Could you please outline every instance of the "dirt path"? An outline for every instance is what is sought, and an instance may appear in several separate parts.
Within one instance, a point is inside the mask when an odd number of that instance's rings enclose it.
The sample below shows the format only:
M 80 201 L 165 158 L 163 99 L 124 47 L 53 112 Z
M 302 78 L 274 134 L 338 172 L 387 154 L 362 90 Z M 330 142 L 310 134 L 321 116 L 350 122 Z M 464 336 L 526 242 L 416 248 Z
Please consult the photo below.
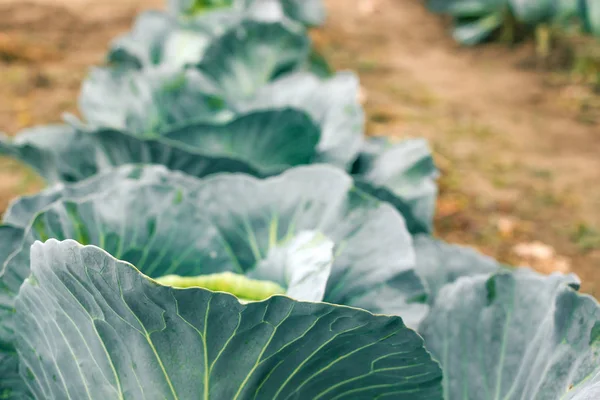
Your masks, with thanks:
M 531 263 L 542 270 L 571 268 L 584 279 L 584 290 L 600 293 L 600 213 L 600 139 L 598 99 L 580 86 L 555 85 L 555 75 L 534 72 L 521 67 L 532 52 L 529 44 L 513 49 L 492 45 L 476 49 L 461 49 L 449 38 L 441 20 L 427 12 L 419 0 L 358 0 L 350 6 L 348 0 L 327 0 L 330 16 L 327 26 L 314 34 L 317 45 L 337 69 L 351 69 L 359 72 L 366 91 L 370 133 L 398 136 L 424 136 L 430 140 L 444 174 L 437 224 L 439 235 L 453 242 L 472 244 L 489 254 L 512 263 Z M 38 0 L 47 5 L 34 7 L 10 0 L 0 0 L 0 60 L 2 56 L 2 35 L 17 39 L 28 57 L 0 63 L 0 91 L 9 95 L 0 100 L 0 129 L 12 133 L 29 124 L 56 121 L 62 111 L 74 111 L 78 86 L 89 65 L 101 60 L 108 42 L 119 32 L 127 29 L 133 16 L 144 7 L 161 7 L 162 1 L 128 0 L 110 3 L 81 0 Z M 0 209 L 14 193 L 35 189 L 31 176 L 13 163 L 3 160 L 0 167 Z M 512 251 L 516 244 L 538 240 L 556 249 L 556 255 L 545 255 L 538 245 L 539 260 L 518 256 Z M 63 8 L 66 1 L 69 5 L 68 12 Z

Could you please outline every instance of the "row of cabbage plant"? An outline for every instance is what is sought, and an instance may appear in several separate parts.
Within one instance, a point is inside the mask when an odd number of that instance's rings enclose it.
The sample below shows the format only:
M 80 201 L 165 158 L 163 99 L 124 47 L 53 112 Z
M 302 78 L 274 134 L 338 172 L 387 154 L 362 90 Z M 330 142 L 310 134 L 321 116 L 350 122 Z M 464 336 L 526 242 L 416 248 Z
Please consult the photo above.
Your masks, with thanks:
M 416 139 L 397 142 L 364 136 L 364 113 L 358 101 L 359 80 L 350 71 L 334 73 L 312 47 L 306 30 L 325 21 L 324 5 L 318 0 L 169 1 L 167 11 L 146 11 L 137 18 L 131 31 L 112 42 L 105 66 L 93 68 L 80 93 L 81 120 L 67 114 L 64 124 L 35 127 L 0 141 L 0 152 L 29 164 L 46 179 L 50 187 L 35 195 L 15 199 L 4 214 L 0 231 L 0 390 L 1 398 L 70 399 L 562 399 L 588 400 L 600 396 L 600 310 L 595 299 L 578 293 L 579 280 L 573 275 L 544 276 L 525 268 L 510 268 L 469 249 L 440 242 L 431 235 L 437 173 L 426 142 Z
M 460 43 L 466 45 L 475 45 L 490 38 L 495 33 L 504 28 L 508 33 L 519 26 L 542 29 L 548 26 L 558 26 L 569 30 L 574 26 L 579 26 L 579 31 L 596 36 L 600 36 L 600 3 L 596 0 L 426 0 L 427 7 L 434 12 L 451 16 L 454 22 L 453 37 Z M 545 40 L 544 35 L 540 35 L 538 40 Z

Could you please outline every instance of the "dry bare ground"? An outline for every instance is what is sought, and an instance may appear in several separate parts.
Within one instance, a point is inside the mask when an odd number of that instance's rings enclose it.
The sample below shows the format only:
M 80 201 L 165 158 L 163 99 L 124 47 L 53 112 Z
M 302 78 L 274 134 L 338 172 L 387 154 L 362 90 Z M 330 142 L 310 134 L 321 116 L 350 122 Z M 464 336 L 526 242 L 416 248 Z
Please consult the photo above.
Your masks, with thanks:
M 359 73 L 365 89 L 370 134 L 383 134 L 397 137 L 424 136 L 430 140 L 443 174 L 437 221 L 437 233 L 448 241 L 473 245 L 486 253 L 511 263 L 530 264 L 543 271 L 571 269 L 580 275 L 588 292 L 600 294 L 600 139 L 598 97 L 581 85 L 557 84 L 556 74 L 536 71 L 525 67 L 533 54 L 530 43 L 511 49 L 496 44 L 474 49 L 460 49 L 448 36 L 443 21 L 427 12 L 419 0 L 327 0 L 330 16 L 325 28 L 314 33 L 315 43 L 337 69 L 352 69 Z M 85 0 L 39 0 L 27 3 L 15 0 L 0 0 L 0 129 L 10 134 L 32 124 L 58 122 L 62 112 L 75 112 L 78 88 L 89 67 L 101 62 L 108 43 L 117 34 L 128 29 L 135 14 L 143 9 L 163 7 L 160 0 L 127 0 L 104 2 Z M 0 159 L 0 210 L 15 195 L 36 190 L 40 184 L 33 175 L 12 161 Z

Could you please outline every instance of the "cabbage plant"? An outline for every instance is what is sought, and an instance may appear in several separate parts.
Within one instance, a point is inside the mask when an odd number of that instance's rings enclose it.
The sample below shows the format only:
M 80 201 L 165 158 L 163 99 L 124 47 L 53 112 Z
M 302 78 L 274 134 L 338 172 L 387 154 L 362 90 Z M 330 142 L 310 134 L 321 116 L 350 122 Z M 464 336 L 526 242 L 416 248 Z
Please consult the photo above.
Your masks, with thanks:
M 308 73 L 295 73 L 263 86 L 250 98 L 228 97 L 214 81 L 194 70 L 170 71 L 151 70 L 144 72 L 97 69 L 84 84 L 80 99 L 80 109 L 88 122 L 28 129 L 16 136 L 14 140 L 0 140 L 0 152 L 20 159 L 34 167 L 49 183 L 79 181 L 116 166 L 132 163 L 161 164 L 200 178 L 217 172 L 243 172 L 258 176 L 273 175 L 293 166 L 314 163 L 326 163 L 341 167 L 352 173 L 362 190 L 391 203 L 403 214 L 412 233 L 429 232 L 432 226 L 434 204 L 437 192 L 435 183 L 437 173 L 427 143 L 416 139 L 395 144 L 385 139 L 364 139 L 364 113 L 358 102 L 358 80 L 352 73 L 342 72 L 324 80 Z
M 16 322 L 22 334 L 16 340 L 24 376 L 35 398 L 87 398 L 100 399 L 123 398 L 176 399 L 306 399 L 360 398 L 437 399 L 441 394 L 439 367 L 424 349 L 420 336 L 405 327 L 399 317 L 376 316 L 357 309 L 321 303 L 300 302 L 278 294 L 263 301 L 244 303 L 232 295 L 196 287 L 184 289 L 162 285 L 128 263 L 118 261 L 95 246 L 82 247 L 73 241 L 59 242 L 51 240 L 43 244 L 37 242 L 32 248 L 32 274 L 22 288 L 16 302 Z
M 167 347 L 170 335 L 191 335 L 207 314 L 200 318 L 201 305 L 215 301 L 215 340 L 226 340 L 217 333 L 230 326 L 232 340 L 264 344 L 248 357 L 248 365 L 259 363 L 265 351 L 270 355 L 279 347 L 267 348 L 272 339 L 283 348 L 290 342 L 289 355 L 301 350 L 291 343 L 324 315 L 324 347 L 335 331 L 340 333 L 340 346 L 353 348 L 346 362 L 358 368 L 347 386 L 340 378 L 315 381 L 326 385 L 324 399 L 351 388 L 368 394 L 400 391 L 438 393 L 440 377 L 437 364 L 429 359 L 418 336 L 407 329 L 400 318 L 374 316 L 367 312 L 320 303 L 340 304 L 382 314 L 402 316 L 408 325 L 416 327 L 427 311 L 425 287 L 415 270 L 415 257 L 411 239 L 397 210 L 354 187 L 352 179 L 334 167 L 314 166 L 294 169 L 264 181 L 241 174 L 221 174 L 201 180 L 157 166 L 125 166 L 72 185 L 60 185 L 33 196 L 19 199 L 8 209 L 2 226 L 0 320 L 1 366 L 7 372 L 3 385 L 20 387 L 16 366 L 21 358 L 21 375 L 38 398 L 72 396 L 92 384 L 94 396 L 118 395 L 120 385 L 136 385 L 135 376 L 121 371 L 137 370 L 135 365 L 152 370 L 140 373 L 162 387 L 155 396 L 170 397 L 159 369 L 172 369 L 179 357 L 150 343 L 153 331 Z M 243 376 L 255 384 L 239 386 L 240 393 L 255 393 L 260 398 L 269 398 L 279 386 L 259 385 L 266 373 Z M 318 348 L 319 342 L 311 339 L 315 352 L 325 356 L 319 368 L 308 362 L 305 379 L 332 362 L 331 374 L 338 375 L 335 358 L 344 353 Z M 276 322 L 288 314 L 291 323 L 276 340 L 263 330 L 279 326 L 277 322 L 258 324 L 272 312 Z M 374 342 L 400 335 L 368 362 L 359 362 L 362 353 L 371 353 L 370 334 Z M 188 364 L 200 366 L 172 372 L 178 381 L 202 372 L 202 357 Z M 190 336 L 188 345 L 169 350 L 182 355 L 201 351 L 202 342 Z M 303 359 L 290 355 L 288 362 L 275 355 L 260 370 L 276 368 L 283 361 L 295 367 Z M 79 383 L 64 384 L 57 375 L 71 369 L 82 369 Z M 217 374 L 215 393 L 228 393 L 234 386 L 222 372 Z M 299 395 L 321 393 L 302 380 L 289 386 Z M 55 358 L 72 346 L 84 352 L 67 359 Z M 178 303 L 198 318 L 179 320 Z M 423 362 L 404 354 L 404 345 L 420 354 Z M 343 331 L 357 329 L 358 340 L 335 329 L 338 324 Z M 160 352 L 171 358 L 168 367 L 160 367 Z M 229 292 L 237 297 L 214 295 L 206 290 Z M 290 373 L 286 368 L 276 381 L 280 384 Z M 129 344 L 136 341 L 129 354 L 120 355 Z M 163 286 L 197 289 L 178 292 Z M 238 374 L 254 372 L 253 368 L 241 367 Z M 315 303 L 295 306 L 291 299 Z M 246 312 L 254 316 L 239 326 Z M 237 345 L 226 351 L 245 352 Z M 256 307 L 250 302 L 270 299 Z M 314 351 L 301 346 L 306 357 Z M 375 376 L 381 363 L 381 381 Z M 412 379 L 412 364 L 419 373 Z M 134 393 L 137 389 L 129 386 L 125 393 Z M 379 384 L 368 390 L 372 379 Z M 147 360 L 153 350 L 157 359 Z
M 600 314 L 596 300 L 577 293 L 578 279 L 572 275 L 544 277 L 527 269 L 510 269 L 473 251 L 417 234 L 412 240 L 396 210 L 361 191 L 343 171 L 327 166 L 299 167 L 265 181 L 240 174 L 220 174 L 201 180 L 162 167 L 126 165 L 75 184 L 60 185 L 12 203 L 0 228 L 3 269 L 0 311 L 0 358 L 0 387 L 17 398 L 57 398 L 87 396 L 93 398 L 142 397 L 148 388 L 139 382 L 151 382 L 153 398 L 371 398 L 379 396 L 403 399 L 591 399 L 598 395 Z M 397 317 L 374 315 L 358 308 L 400 317 L 424 335 L 424 343 L 444 370 L 443 386 L 439 368 L 423 347 L 423 341 Z

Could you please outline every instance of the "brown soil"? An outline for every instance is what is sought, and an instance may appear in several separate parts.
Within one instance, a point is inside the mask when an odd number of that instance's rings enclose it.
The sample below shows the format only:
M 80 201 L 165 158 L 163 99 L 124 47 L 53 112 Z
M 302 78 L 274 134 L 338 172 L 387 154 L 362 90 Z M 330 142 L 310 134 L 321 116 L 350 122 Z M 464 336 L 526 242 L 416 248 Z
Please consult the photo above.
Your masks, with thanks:
M 530 263 L 542 270 L 565 269 L 565 261 L 582 278 L 586 292 L 600 293 L 600 275 L 595 269 L 600 266 L 600 159 L 600 100 L 584 85 L 566 83 L 565 74 L 532 70 L 533 45 L 527 43 L 511 48 L 494 44 L 472 49 L 460 48 L 450 39 L 444 22 L 424 9 L 421 0 L 358 0 L 350 8 L 348 0 L 327 0 L 330 16 L 327 26 L 314 34 L 316 44 L 337 69 L 352 69 L 359 73 L 365 89 L 370 133 L 397 137 L 422 136 L 430 140 L 443 174 L 437 221 L 437 233 L 448 241 L 473 245 L 490 255 L 512 263 Z M 0 0 L 0 129 L 12 134 L 31 124 L 57 122 L 64 111 L 75 112 L 79 84 L 90 66 L 101 62 L 111 39 L 129 27 L 135 14 L 146 7 L 162 7 L 161 0 L 124 0 L 117 2 L 93 2 L 89 0 L 39 0 L 31 4 L 13 0 Z M 36 190 L 40 184 L 33 175 L 12 161 L 0 158 L 0 210 L 15 195 Z M 556 254 L 545 260 L 526 259 L 513 253 L 514 245 L 539 240 L 555 249 Z

